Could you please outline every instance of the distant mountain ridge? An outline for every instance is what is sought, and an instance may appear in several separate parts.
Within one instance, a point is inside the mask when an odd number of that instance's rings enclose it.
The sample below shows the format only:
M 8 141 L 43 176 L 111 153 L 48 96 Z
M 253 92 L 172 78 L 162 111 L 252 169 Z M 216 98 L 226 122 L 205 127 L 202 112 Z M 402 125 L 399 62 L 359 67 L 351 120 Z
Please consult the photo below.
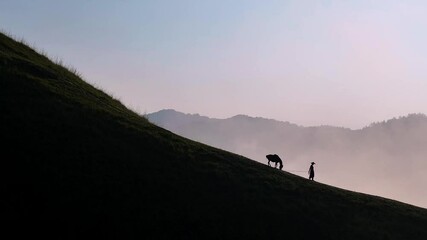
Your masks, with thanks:
M 329 125 L 305 126 L 299 125 L 295 123 L 291 123 L 288 121 L 282 121 L 274 119 L 269 118 L 257 117 L 253 117 L 248 115 L 242 114 L 238 114 L 228 118 L 215 118 L 201 115 L 197 113 L 185 113 L 172 109 L 165 109 L 147 114 L 145 115 L 154 122 L 169 124 L 171 122 L 167 119 L 182 119 L 181 124 L 189 124 L 184 120 L 190 121 L 194 121 L 195 119 L 199 121 L 206 120 L 219 120 L 242 119 L 253 119 L 265 121 L 277 122 L 305 128 L 322 128 L 326 127 L 352 130 L 351 128 Z M 380 125 L 389 124 L 387 125 L 393 124 L 400 121 L 409 122 L 418 122 L 427 121 L 427 115 L 423 113 L 411 113 L 404 116 L 395 117 L 387 120 L 373 122 L 367 126 L 360 129 L 352 129 L 356 131 L 374 127 Z
M 427 207 L 427 192 L 420 182 L 427 182 L 423 170 L 427 169 L 427 116 L 423 114 L 410 114 L 406 116 L 373 123 L 361 129 L 353 130 L 348 128 L 329 126 L 305 127 L 292 123 L 263 118 L 240 115 L 224 119 L 211 118 L 194 114 L 186 114 L 172 110 L 162 110 L 147 115 L 148 119 L 155 124 L 185 137 L 243 155 L 266 164 L 265 155 L 269 153 L 277 153 L 285 158 L 285 170 L 296 171 L 303 176 L 308 163 L 312 161 L 319 161 L 318 167 L 323 169 L 323 176 L 318 172 L 322 180 L 342 187 L 370 193 L 375 193 L 413 203 Z M 390 183 L 393 187 L 387 189 L 379 188 L 379 183 L 384 184 Z

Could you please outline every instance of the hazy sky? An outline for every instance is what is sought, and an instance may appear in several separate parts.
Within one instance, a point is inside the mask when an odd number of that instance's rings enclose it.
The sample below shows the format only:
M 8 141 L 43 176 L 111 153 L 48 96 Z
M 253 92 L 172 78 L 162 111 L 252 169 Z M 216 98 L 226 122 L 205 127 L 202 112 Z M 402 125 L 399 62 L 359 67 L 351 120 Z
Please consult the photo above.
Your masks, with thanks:
M 267 1 L 231 0 L 227 1 L 187 0 L 166 1 L 114 0 L 77 0 L 69 1 L 47 0 L 0 0 L 0 29 L 22 39 L 54 58 L 59 58 L 79 71 L 86 80 L 116 97 L 129 107 L 141 113 L 148 113 L 168 108 L 220 118 L 243 114 L 277 119 L 307 126 L 323 124 L 359 128 L 374 122 L 413 113 L 427 113 L 427 1 L 349 1 Z

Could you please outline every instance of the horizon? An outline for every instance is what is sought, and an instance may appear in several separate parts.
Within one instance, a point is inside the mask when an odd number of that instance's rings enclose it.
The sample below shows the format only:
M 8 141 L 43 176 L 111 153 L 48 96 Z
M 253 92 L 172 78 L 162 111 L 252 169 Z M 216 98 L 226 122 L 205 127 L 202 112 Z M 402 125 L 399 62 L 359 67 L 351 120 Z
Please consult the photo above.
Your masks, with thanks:
M 52 58 L 59 59 L 79 72 L 85 80 L 121 100 L 125 105 L 139 113 L 152 112 L 167 108 L 222 118 L 238 114 L 288 121 L 304 126 L 330 125 L 354 129 L 359 129 L 379 120 L 427 112 L 427 96 L 422 91 L 427 88 L 426 75 L 424 70 L 427 54 L 424 45 L 427 34 L 423 29 L 427 21 L 423 10 L 427 10 L 427 3 L 412 1 L 403 3 L 399 1 L 346 1 L 320 1 L 315 3 L 308 1 L 272 1 L 267 3 L 255 1 L 162 1 L 86 1 L 60 2 L 49 0 L 29 1 L 17 0 L 0 1 L 0 28 L 5 32 L 19 39 L 23 39 Z
M 321 127 L 325 126 L 332 127 L 343 128 L 353 130 L 360 130 L 364 128 L 370 127 L 372 124 L 376 124 L 378 123 L 392 121 L 390 120 L 405 118 L 416 115 L 418 116 L 421 115 L 427 118 L 427 114 L 423 113 L 409 113 L 405 115 L 401 116 L 396 116 L 391 118 L 374 121 L 360 128 L 353 128 L 328 124 L 318 125 L 303 125 L 295 122 L 291 122 L 285 119 L 279 119 L 269 118 L 261 116 L 255 116 L 239 113 L 226 117 L 220 118 L 215 116 L 211 116 L 205 115 L 198 113 L 193 113 L 185 112 L 175 109 L 170 109 L 172 108 L 168 109 L 164 109 L 142 114 L 145 115 L 155 114 L 164 111 L 175 111 L 175 112 L 187 115 L 194 115 L 202 117 L 206 117 L 211 119 L 224 120 L 239 116 L 245 116 L 251 118 L 259 118 L 281 122 L 286 122 L 302 127 Z

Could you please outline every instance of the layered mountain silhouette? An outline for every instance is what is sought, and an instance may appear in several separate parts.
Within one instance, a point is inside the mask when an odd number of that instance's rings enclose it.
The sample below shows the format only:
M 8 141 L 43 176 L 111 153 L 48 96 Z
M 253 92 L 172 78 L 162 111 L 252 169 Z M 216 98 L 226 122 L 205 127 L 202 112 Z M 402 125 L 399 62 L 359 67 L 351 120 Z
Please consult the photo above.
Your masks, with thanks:
M 359 130 L 352 130 L 345 128 L 329 126 L 307 127 L 271 119 L 239 115 L 226 119 L 217 119 L 201 116 L 197 114 L 186 114 L 169 109 L 153 113 L 147 115 L 148 119 L 152 122 L 185 137 L 223 149 L 240 154 L 266 164 L 265 153 L 276 153 L 284 157 L 285 165 L 284 170 L 303 176 L 307 176 L 307 170 L 310 162 L 314 161 L 319 162 L 318 180 L 345 188 L 388 197 L 425 207 L 427 206 L 427 188 L 425 188 L 427 163 L 427 117 L 423 114 L 413 114 L 376 123 Z
M 119 101 L 89 84 L 67 68 L 50 60 L 22 43 L 0 34 L 0 89 L 2 148 L 2 235 L 15 239 L 43 238 L 48 239 L 287 239 L 424 239 L 426 235 L 427 210 L 392 200 L 345 190 L 319 183 L 262 164 L 248 158 L 185 138 L 152 124 L 143 117 L 127 108 Z

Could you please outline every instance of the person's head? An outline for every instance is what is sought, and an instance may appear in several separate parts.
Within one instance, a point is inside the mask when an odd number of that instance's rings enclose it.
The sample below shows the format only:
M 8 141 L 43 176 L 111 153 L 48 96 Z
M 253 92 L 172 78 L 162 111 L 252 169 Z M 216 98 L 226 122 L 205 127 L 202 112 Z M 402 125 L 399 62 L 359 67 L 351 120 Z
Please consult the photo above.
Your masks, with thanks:
M 312 162 L 311 165 L 314 165 L 315 163 L 316 162 Z

